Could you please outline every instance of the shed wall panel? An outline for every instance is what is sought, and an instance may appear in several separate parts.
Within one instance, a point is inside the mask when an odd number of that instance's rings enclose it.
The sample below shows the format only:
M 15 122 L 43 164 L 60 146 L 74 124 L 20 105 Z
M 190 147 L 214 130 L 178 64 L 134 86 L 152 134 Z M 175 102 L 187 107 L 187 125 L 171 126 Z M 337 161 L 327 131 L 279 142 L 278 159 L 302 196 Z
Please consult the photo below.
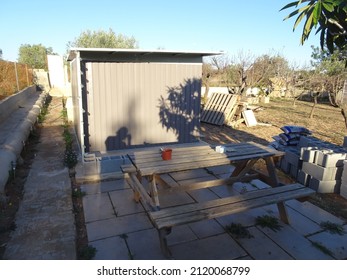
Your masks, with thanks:
M 88 112 L 85 116 L 89 132 L 89 152 L 114 150 L 124 148 L 152 144 L 174 142 L 190 142 L 194 139 L 191 135 L 193 131 L 199 128 L 201 84 L 201 64 L 167 63 L 126 63 L 104 62 L 87 62 L 86 67 Z

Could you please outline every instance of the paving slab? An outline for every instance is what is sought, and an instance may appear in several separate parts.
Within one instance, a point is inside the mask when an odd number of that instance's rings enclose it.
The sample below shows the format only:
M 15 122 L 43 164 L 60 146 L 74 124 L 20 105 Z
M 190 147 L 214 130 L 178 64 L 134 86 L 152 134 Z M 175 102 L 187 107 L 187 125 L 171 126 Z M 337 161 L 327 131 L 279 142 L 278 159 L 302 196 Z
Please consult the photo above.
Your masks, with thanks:
M 225 232 L 225 231 L 222 225 L 218 223 L 215 219 L 210 219 L 212 220 L 205 220 L 193 223 L 190 223 L 189 226 L 196 236 L 201 239 L 204 238 L 211 236 L 217 235 Z
M 201 239 L 186 243 L 183 243 L 170 247 L 171 252 L 174 259 L 187 260 L 220 260 L 235 259 L 247 256 L 247 254 L 227 233 Z
M 108 193 L 99 193 L 101 194 L 97 194 L 87 195 L 82 198 L 84 212 L 85 222 L 90 222 L 111 218 L 115 216 L 116 216 L 115 212 Z
M 247 238 L 238 238 L 236 239 L 243 249 L 245 249 L 250 256 L 254 259 L 259 260 L 289 260 L 294 259 L 280 247 L 265 235 L 265 234 L 255 227 L 246 228 L 253 237 Z
M 206 169 L 196 169 L 192 170 L 184 171 L 180 172 L 176 172 L 170 173 L 170 175 L 174 180 L 179 181 L 187 180 L 192 179 L 205 177 L 210 175 L 207 171 Z
M 93 259 L 96 260 L 125 260 L 130 258 L 129 253 L 129 251 L 126 243 L 124 239 L 118 236 L 114 236 L 114 237 L 107 238 L 95 241 L 89 243 L 89 245 L 94 247 L 96 249 L 96 253 Z
M 126 181 L 125 179 L 118 179 L 120 180 L 104 181 L 93 183 L 85 184 L 81 185 L 81 191 L 86 193 L 87 194 L 95 194 L 103 192 L 107 192 L 115 190 L 125 189 L 129 189 L 130 187 Z
M 267 236 L 271 239 L 279 246 L 295 259 L 304 260 L 330 260 L 334 259 L 317 248 L 307 239 L 299 233 L 289 226 L 284 224 L 285 223 L 279 222 L 282 226 L 281 230 L 275 231 L 266 227 L 256 227 L 260 230 Z
M 145 230 L 131 233 L 127 234 L 126 241 L 130 251 L 132 257 L 136 260 L 164 260 L 166 259 L 162 253 L 160 247 L 159 239 L 158 234 L 155 228 Z
M 134 199 L 134 193 L 132 189 L 124 189 L 126 190 L 121 190 L 113 191 L 108 193 L 114 208 L 116 215 L 120 217 L 121 216 L 138 213 L 143 212 L 144 212 L 144 209 L 141 203 L 136 203 Z
M 87 233 L 88 231 L 88 240 L 93 241 L 123 234 L 129 234 L 129 233 L 146 229 L 152 228 L 153 226 L 145 213 L 135 214 L 131 215 L 96 221 L 94 222 L 86 223 Z
M 197 190 L 189 191 L 188 193 L 193 197 L 195 201 L 200 202 L 216 199 L 220 198 L 213 192 L 209 189 L 199 189 Z
M 339 224 L 341 225 L 345 223 L 343 220 L 335 216 L 321 208 L 309 202 L 300 202 L 296 200 L 291 200 L 286 202 L 286 205 L 299 212 L 303 215 L 304 215 L 318 224 L 322 222 L 330 221 L 330 222 Z
M 167 241 L 169 246 L 171 246 L 177 244 L 183 243 L 195 240 L 197 239 L 197 237 L 188 225 L 181 225 L 172 228 L 172 232 L 167 236 Z M 157 239 L 158 241 L 159 243 L 159 239 Z
M 335 233 L 331 233 L 327 231 L 321 232 L 308 237 L 308 239 L 312 241 L 312 242 L 316 242 L 320 244 L 329 250 L 335 258 L 340 259 L 347 259 L 347 225 L 346 225 L 342 228 L 344 229 L 344 233 L 340 235 Z
M 305 236 L 318 232 L 322 230 L 320 226 L 315 222 L 299 212 L 298 212 L 291 208 L 286 204 L 286 208 L 289 221 L 292 228 L 302 235 Z M 267 209 L 269 214 L 274 216 L 279 217 L 278 209 L 276 205 L 271 205 L 269 206 L 263 207 L 263 209 Z

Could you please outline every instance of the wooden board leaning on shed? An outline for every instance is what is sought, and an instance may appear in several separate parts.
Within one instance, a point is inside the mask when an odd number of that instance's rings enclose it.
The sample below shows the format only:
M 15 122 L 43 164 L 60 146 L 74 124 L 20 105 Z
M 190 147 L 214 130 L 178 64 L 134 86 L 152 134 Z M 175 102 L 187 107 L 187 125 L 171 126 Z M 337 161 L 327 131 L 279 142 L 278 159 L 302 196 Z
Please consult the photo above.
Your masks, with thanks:
M 202 113 L 201 118 L 201 122 L 203 122 L 218 125 L 222 125 L 230 120 L 234 114 L 237 107 L 236 105 L 239 99 L 238 95 L 227 94 L 223 93 L 213 93 L 212 96 L 207 103 Z

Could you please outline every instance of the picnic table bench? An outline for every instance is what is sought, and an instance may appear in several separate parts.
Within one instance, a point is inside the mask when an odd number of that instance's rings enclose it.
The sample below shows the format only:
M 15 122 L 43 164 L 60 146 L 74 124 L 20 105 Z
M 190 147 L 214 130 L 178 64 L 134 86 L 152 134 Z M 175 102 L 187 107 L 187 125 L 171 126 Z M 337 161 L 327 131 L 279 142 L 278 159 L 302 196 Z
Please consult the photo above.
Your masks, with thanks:
M 251 142 L 225 145 L 223 153 L 219 153 L 205 143 L 198 142 L 190 144 L 177 144 L 172 146 L 172 160 L 162 160 L 159 148 L 151 148 L 147 150 L 136 152 L 130 152 L 128 156 L 132 162 L 132 165 L 121 166 L 124 172 L 129 174 L 128 181 L 130 185 L 134 190 L 136 201 L 143 200 L 150 218 L 158 231 L 160 243 L 163 254 L 167 257 L 171 256 L 167 243 L 167 236 L 171 231 L 172 227 L 193 222 L 224 216 L 271 204 L 277 204 L 281 220 L 288 224 L 289 222 L 285 207 L 283 202 L 290 199 L 306 197 L 314 193 L 313 190 L 299 184 L 280 186 L 275 170 L 274 159 L 281 157 L 283 153 L 268 147 Z M 257 178 L 258 173 L 252 172 L 255 163 L 262 158 L 265 162 L 268 174 L 264 178 L 272 188 L 263 189 L 252 191 L 242 194 L 208 201 L 170 207 L 161 209 L 160 198 L 166 192 L 177 192 L 223 185 L 231 185 L 236 182 L 246 182 Z M 223 179 L 217 179 L 176 186 L 172 186 L 161 177 L 162 174 L 223 165 L 229 164 L 236 165 L 229 178 Z M 163 191 L 158 192 L 157 183 L 163 187 Z M 148 180 L 148 186 L 142 183 L 144 177 Z

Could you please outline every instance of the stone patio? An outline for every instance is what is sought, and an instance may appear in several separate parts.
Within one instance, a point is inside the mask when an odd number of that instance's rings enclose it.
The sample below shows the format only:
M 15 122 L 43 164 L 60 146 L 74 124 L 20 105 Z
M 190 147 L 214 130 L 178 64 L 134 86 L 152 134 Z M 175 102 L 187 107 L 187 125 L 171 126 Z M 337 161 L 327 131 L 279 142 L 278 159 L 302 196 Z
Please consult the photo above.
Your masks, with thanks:
M 269 215 L 279 217 L 276 205 L 259 208 L 215 219 L 174 227 L 168 238 L 169 247 L 172 253 L 173 259 L 204 259 L 208 260 L 227 259 L 288 260 L 294 259 L 303 260 L 322 260 L 343 259 L 347 258 L 347 228 L 346 222 L 308 202 L 300 202 L 296 200 L 291 200 L 286 203 L 288 213 L 291 223 L 287 225 L 279 221 L 282 228 L 278 231 L 255 225 L 256 216 Z M 133 191 L 124 179 L 114 179 L 106 181 L 81 185 L 81 190 L 87 194 L 83 198 L 83 204 L 89 244 L 98 250 L 94 259 L 103 260 L 122 260 L 135 259 L 140 260 L 165 259 L 161 252 L 157 232 L 148 217 L 143 206 L 133 200 Z M 231 188 L 227 186 L 221 186 L 167 195 L 161 198 L 161 204 L 163 208 L 181 204 L 192 203 L 196 201 L 202 201 L 267 187 L 270 187 L 257 179 L 249 183 L 237 183 Z M 185 184 L 189 182 L 229 176 L 232 171 L 230 165 L 217 168 L 204 169 L 168 174 L 164 178 L 172 184 Z M 246 227 L 252 236 L 251 238 L 233 238 L 224 228 L 232 223 L 239 223 Z M 324 231 L 319 224 L 327 221 L 343 225 L 346 234 L 340 235 Z

